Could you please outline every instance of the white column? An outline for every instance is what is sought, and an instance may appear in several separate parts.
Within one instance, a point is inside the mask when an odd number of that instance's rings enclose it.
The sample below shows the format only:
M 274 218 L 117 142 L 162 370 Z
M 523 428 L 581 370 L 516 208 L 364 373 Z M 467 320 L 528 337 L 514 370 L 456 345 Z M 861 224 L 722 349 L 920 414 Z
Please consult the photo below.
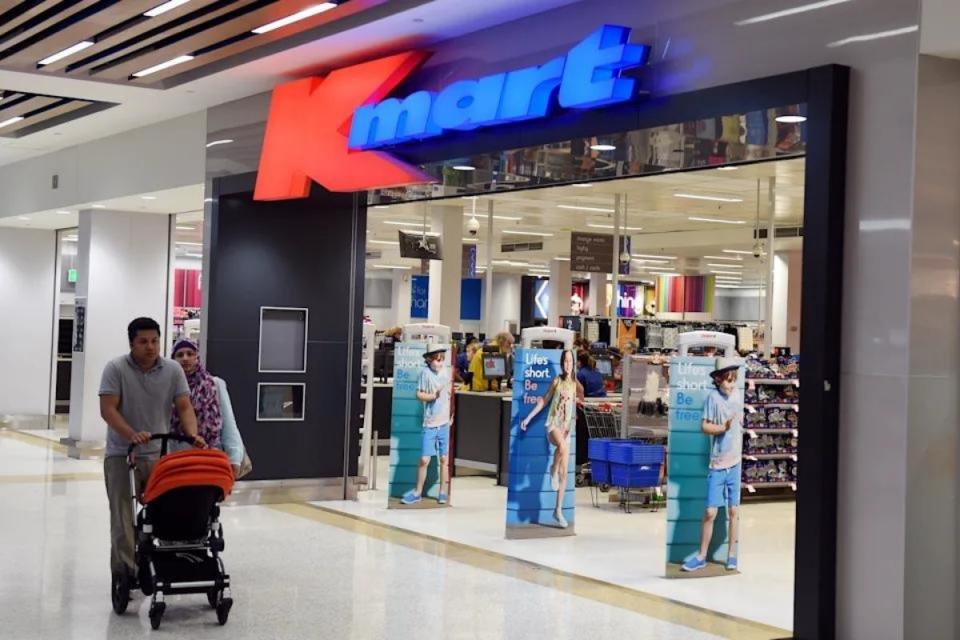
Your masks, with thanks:
M 619 284 L 620 254 L 621 232 L 621 223 L 625 220 L 626 200 L 626 195 L 615 194 L 614 209 L 614 258 L 612 270 L 611 291 L 611 332 L 610 345 L 617 345 L 617 335 L 618 323 L 616 319 L 619 302 Z
M 393 305 L 395 313 L 392 326 L 403 326 L 410 323 L 411 299 L 411 285 L 412 271 L 408 270 L 395 270 L 393 276 Z M 391 327 L 384 327 L 381 329 L 386 329 Z
M 802 250 L 786 252 L 789 271 L 787 281 L 787 327 L 786 344 L 796 353 L 800 353 L 800 337 L 802 290 Z
M 493 283 L 494 277 L 493 253 L 494 241 L 494 201 L 488 200 L 486 245 L 485 250 L 485 262 L 486 266 L 484 284 L 484 304 L 482 313 L 484 333 L 489 337 L 495 335 L 498 329 L 494 321 L 494 313 L 492 304 L 494 287 Z
M 162 327 L 165 319 L 169 284 L 169 216 L 161 215 L 84 210 L 79 214 L 77 305 L 85 305 L 84 351 L 73 353 L 69 432 L 70 456 L 80 457 L 86 448 L 105 439 L 107 427 L 99 415 L 99 383 L 104 366 L 111 359 L 130 351 L 126 330 L 128 323 L 136 317 L 144 316 L 154 318 Z M 165 335 L 160 338 L 166 343 L 171 337 Z
M 785 346 L 788 342 L 788 307 L 790 278 L 789 277 L 790 268 L 787 255 L 781 252 L 772 255 L 773 271 L 773 279 L 772 286 L 773 294 L 771 322 L 772 346 Z
M 765 341 L 765 351 L 769 355 L 772 347 L 781 345 L 775 340 L 774 293 L 775 271 L 774 253 L 775 235 L 775 192 L 776 178 L 772 176 L 768 178 L 767 201 L 766 210 L 768 223 L 767 228 L 766 258 L 768 268 L 766 286 Z M 757 197 L 759 206 L 761 194 L 760 184 L 758 180 L 758 190 Z
M 572 286 L 570 260 L 562 260 L 554 258 L 550 263 L 550 296 L 548 325 L 556 327 L 560 326 L 560 315 L 570 315 L 571 306 L 570 301 Z
M 462 254 L 463 212 L 460 206 L 431 206 L 430 217 L 431 232 L 440 234 L 443 259 L 439 261 L 435 260 L 430 262 L 429 305 L 428 314 L 430 322 L 448 326 L 456 332 L 460 325 L 460 304 L 462 269 Z
M 607 281 L 607 274 L 603 273 L 591 273 L 589 276 L 590 287 L 588 297 L 588 306 L 590 315 L 595 316 L 608 316 Z

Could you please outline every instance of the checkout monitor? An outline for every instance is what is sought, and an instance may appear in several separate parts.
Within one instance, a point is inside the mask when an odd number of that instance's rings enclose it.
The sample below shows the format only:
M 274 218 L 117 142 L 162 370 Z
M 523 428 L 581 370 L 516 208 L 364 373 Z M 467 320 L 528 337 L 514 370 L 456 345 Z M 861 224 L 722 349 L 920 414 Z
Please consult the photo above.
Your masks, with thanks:
M 597 370 L 605 379 L 609 379 L 613 378 L 613 366 L 611 358 L 607 356 L 597 356 L 595 360 Z
M 483 353 L 483 366 L 484 378 L 488 380 L 493 379 L 498 379 L 506 377 L 506 356 L 503 354 Z

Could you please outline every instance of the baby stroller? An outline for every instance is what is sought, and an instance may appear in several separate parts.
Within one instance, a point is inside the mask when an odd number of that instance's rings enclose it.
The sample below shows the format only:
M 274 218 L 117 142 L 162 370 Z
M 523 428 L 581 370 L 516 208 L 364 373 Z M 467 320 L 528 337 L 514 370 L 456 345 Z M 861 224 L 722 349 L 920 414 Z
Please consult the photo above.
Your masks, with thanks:
M 230 581 L 220 557 L 224 544 L 219 504 L 229 496 L 234 484 L 234 476 L 226 454 L 216 450 L 190 449 L 167 454 L 169 440 L 193 444 L 191 439 L 172 434 L 152 435 L 152 440 L 162 439 L 161 456 L 150 475 L 142 499 L 133 494 L 135 521 L 135 553 L 138 571 L 137 581 L 143 594 L 152 598 L 149 616 L 153 630 L 159 628 L 166 607 L 165 596 L 175 594 L 205 594 L 221 625 L 226 623 L 233 603 L 230 591 Z M 129 599 L 130 584 L 120 584 L 113 592 L 114 610 L 119 614 L 125 612 Z M 134 470 L 136 445 L 131 445 L 128 450 L 131 490 L 135 494 Z

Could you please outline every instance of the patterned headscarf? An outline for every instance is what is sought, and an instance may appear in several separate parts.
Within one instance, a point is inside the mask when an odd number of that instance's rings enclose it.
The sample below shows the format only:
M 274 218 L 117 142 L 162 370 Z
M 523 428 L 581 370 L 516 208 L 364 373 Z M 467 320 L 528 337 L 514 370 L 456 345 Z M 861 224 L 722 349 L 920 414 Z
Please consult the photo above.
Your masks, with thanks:
M 221 448 L 222 418 L 219 395 L 219 391 L 215 378 L 202 365 L 198 357 L 197 364 L 193 372 L 186 375 L 191 393 L 191 402 L 197 417 L 199 434 L 211 448 Z M 199 353 L 198 345 L 190 340 L 180 340 L 174 347 L 173 353 L 174 357 L 179 350 L 189 348 Z M 174 410 L 171 422 L 171 433 L 183 435 L 183 428 L 178 413 Z

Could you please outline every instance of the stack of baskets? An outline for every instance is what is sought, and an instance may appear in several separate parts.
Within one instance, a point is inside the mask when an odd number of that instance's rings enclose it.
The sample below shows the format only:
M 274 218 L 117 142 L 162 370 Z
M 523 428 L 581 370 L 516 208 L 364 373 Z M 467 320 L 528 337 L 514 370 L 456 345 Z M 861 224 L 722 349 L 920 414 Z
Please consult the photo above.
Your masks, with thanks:
M 650 444 L 635 440 L 607 438 L 593 438 L 588 441 L 588 454 L 593 485 L 607 484 L 623 488 L 636 488 L 655 487 L 659 485 L 662 467 L 665 457 L 665 449 L 664 445 Z

